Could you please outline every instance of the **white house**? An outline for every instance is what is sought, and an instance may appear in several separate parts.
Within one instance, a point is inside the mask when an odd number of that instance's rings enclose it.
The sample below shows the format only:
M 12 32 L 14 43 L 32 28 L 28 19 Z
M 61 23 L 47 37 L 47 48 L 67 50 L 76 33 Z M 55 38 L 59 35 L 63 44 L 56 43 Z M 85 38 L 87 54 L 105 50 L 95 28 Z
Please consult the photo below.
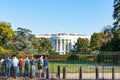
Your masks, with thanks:
M 54 50 L 60 54 L 66 54 L 64 53 L 71 51 L 69 50 L 73 49 L 73 47 L 77 41 L 78 38 L 86 38 L 90 40 L 90 36 L 86 35 L 74 34 L 60 33 L 56 33 L 58 34 L 46 34 L 37 36 L 35 37 L 42 38 L 40 37 L 47 38 L 49 39 L 52 46 L 53 46 Z

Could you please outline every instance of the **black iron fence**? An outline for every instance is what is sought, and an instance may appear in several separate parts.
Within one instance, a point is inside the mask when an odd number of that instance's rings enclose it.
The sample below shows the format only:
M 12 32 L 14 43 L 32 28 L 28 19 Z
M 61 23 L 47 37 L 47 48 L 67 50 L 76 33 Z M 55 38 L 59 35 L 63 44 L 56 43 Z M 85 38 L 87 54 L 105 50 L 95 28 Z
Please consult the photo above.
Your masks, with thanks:
M 42 77 L 38 76 L 37 61 L 36 59 L 36 70 L 35 72 L 36 74 L 34 78 L 37 80 L 43 79 L 43 80 L 46 78 L 43 76 L 47 75 L 46 76 L 47 79 L 52 80 L 60 80 L 64 79 L 71 80 L 88 80 L 86 79 L 91 80 L 120 80 L 120 52 L 102 52 L 98 54 L 88 54 L 90 55 L 86 57 L 86 54 L 85 57 L 81 58 L 81 55 L 79 59 L 78 54 L 77 55 L 75 54 L 71 56 L 66 55 L 70 58 L 67 58 L 63 60 L 63 58 L 61 59 L 50 59 L 47 71 L 47 74 L 45 74 L 44 74 L 40 76 Z M 28 67 L 30 67 L 29 70 L 28 75 L 27 77 L 24 70 L 24 66 L 23 65 L 23 69 L 21 72 L 18 68 L 18 77 L 16 78 L 21 78 L 21 80 L 24 79 L 28 79 L 33 78 L 31 74 L 32 73 L 30 69 L 31 69 L 31 66 Z M 1 64 L 0 67 L 0 79 L 3 80 L 5 79 L 5 66 L 4 68 Z M 14 70 L 12 75 L 12 72 L 8 78 L 7 78 L 8 80 L 14 78 Z M 49 57 L 48 54 L 47 56 Z M 44 73 L 43 71 L 42 73 Z
M 88 79 L 93 80 L 120 80 L 120 67 L 118 66 L 108 66 L 110 67 L 106 66 L 92 66 L 84 67 L 80 66 L 78 70 L 78 72 L 69 72 L 67 71 L 67 67 L 63 67 L 61 72 L 60 68 L 61 69 L 60 65 L 58 66 L 57 67 L 57 72 L 55 73 L 49 73 L 49 69 L 46 71 L 48 71 L 46 75 L 47 75 L 46 79 L 41 77 L 37 76 L 38 75 L 36 71 L 36 76 L 33 78 L 32 78 L 31 73 L 30 71 L 27 77 L 26 78 L 24 72 L 23 71 L 21 76 L 19 72 L 18 73 L 18 77 L 16 78 L 20 78 L 22 80 L 27 79 L 31 79 L 31 78 L 33 79 L 35 78 L 37 80 L 43 79 L 44 80 L 48 79 L 53 80 L 57 80 L 61 79 L 60 80 L 64 79 L 71 80 L 90 80 Z M 5 74 L 4 69 L 2 66 L 0 69 L 1 69 L 0 74 L 0 79 L 3 80 L 12 80 L 10 79 L 14 78 L 14 74 L 10 76 L 7 78 L 5 78 Z

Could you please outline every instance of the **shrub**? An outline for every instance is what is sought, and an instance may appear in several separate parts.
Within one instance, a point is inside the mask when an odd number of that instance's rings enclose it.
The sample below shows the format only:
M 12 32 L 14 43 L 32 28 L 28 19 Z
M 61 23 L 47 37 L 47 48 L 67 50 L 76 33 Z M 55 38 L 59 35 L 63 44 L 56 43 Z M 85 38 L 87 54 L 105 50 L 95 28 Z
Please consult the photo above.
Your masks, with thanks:
M 79 60 L 79 56 L 74 54 L 71 54 L 68 58 L 68 60 Z

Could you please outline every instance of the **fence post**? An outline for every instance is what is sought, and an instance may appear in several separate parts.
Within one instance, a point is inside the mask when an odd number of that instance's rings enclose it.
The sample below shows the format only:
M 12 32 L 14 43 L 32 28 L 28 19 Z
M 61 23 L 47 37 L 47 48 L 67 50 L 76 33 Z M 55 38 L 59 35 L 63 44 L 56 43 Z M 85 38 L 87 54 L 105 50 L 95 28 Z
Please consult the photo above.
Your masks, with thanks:
M 79 80 L 82 80 L 82 67 L 80 65 L 79 74 Z
M 99 76 L 98 72 L 98 68 L 97 65 L 95 69 L 96 75 L 96 80 L 98 80 L 98 74 Z
M 114 72 L 114 65 L 112 68 L 112 80 L 114 80 L 115 77 Z
M 66 77 L 66 70 L 64 66 L 63 71 L 63 79 L 67 78 Z
M 58 65 L 58 71 L 57 75 L 60 80 L 60 65 Z
M 49 79 L 49 69 L 47 67 L 46 72 L 46 79 Z

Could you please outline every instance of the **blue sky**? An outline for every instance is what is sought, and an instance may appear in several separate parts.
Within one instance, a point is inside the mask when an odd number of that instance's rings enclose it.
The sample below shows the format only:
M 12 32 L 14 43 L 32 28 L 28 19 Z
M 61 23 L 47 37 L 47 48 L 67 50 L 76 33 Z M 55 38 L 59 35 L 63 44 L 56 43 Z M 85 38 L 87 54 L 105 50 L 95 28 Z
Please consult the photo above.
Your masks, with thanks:
M 113 12 L 113 0 L 0 0 L 0 21 L 3 21 L 10 22 L 12 25 L 13 30 L 17 30 L 18 27 L 21 27 L 26 28 L 31 30 L 33 34 L 40 35 L 38 34 L 52 33 L 56 33 L 60 32 L 65 33 L 74 33 L 91 35 L 92 34 L 95 32 L 99 32 L 100 31 L 107 25 L 111 25 L 113 24 L 113 20 L 112 16 Z

